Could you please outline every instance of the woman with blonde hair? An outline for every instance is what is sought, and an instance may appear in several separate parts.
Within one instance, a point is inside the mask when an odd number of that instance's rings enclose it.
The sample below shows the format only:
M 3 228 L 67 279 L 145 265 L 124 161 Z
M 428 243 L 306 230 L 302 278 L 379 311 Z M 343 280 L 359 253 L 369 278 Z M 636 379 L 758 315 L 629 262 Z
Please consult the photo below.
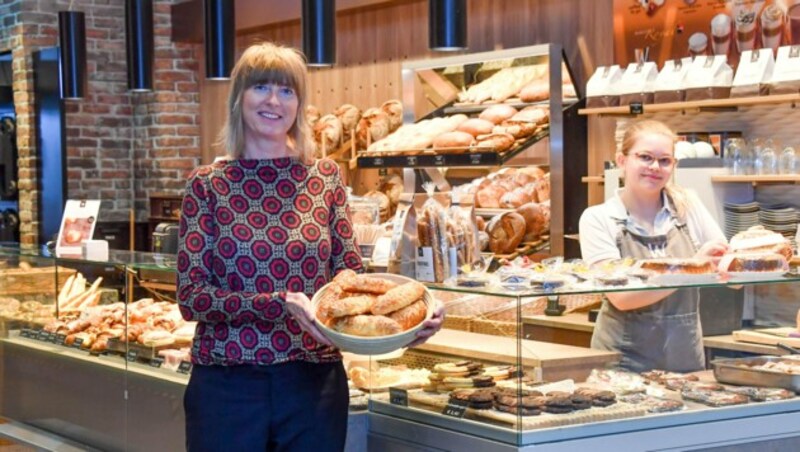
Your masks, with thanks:
M 673 131 L 661 122 L 646 120 L 632 123 L 625 131 L 620 149 L 616 156 L 616 163 L 622 171 L 625 186 L 604 203 L 587 209 L 581 217 L 579 227 L 582 258 L 592 265 L 620 258 L 640 259 L 666 257 L 717 260 L 728 249 L 725 237 L 713 218 L 695 194 L 677 186 L 671 181 L 676 164 L 674 145 L 677 139 Z M 636 371 L 659 369 L 680 372 L 700 370 L 705 367 L 698 303 L 700 298 L 696 288 L 687 289 L 607 293 L 592 338 L 592 348 L 619 351 L 622 355 L 621 367 Z
M 178 263 L 178 301 L 184 319 L 198 322 L 191 353 L 194 366 L 184 399 L 188 451 L 253 450 L 295 450 L 342 451 L 345 443 L 349 400 L 347 379 L 339 353 L 317 327 L 309 298 L 343 269 L 362 270 L 361 258 L 353 237 L 346 192 L 336 164 L 329 159 L 313 160 L 314 148 L 304 114 L 307 98 L 307 75 L 303 55 L 293 49 L 266 43 L 247 48 L 233 69 L 227 121 L 220 138 L 228 157 L 197 169 L 189 177 L 182 206 Z M 441 312 L 417 336 L 421 343 L 441 326 Z

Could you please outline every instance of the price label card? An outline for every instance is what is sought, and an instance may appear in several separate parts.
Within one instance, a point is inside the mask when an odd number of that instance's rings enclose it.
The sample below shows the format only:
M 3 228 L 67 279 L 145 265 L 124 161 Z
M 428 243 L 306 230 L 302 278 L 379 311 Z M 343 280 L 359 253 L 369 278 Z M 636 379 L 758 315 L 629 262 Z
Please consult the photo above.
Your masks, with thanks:
M 188 374 L 191 372 L 192 368 L 192 363 L 188 361 L 181 361 L 177 369 L 177 373 Z
M 36 339 L 46 342 L 49 340 L 49 333 L 43 330 L 41 330 L 37 332 L 37 334 Z
M 390 403 L 396 405 L 404 406 L 408 407 L 408 394 L 407 390 L 402 388 L 396 387 L 389 387 L 390 399 Z
M 76 338 L 73 343 L 72 345 L 74 348 L 81 349 L 83 344 L 84 340 L 83 338 Z
M 59 346 L 60 345 L 64 346 L 66 341 L 66 335 L 64 334 L 56 334 L 56 342 Z
M 58 335 L 55 333 L 49 333 L 48 336 L 48 341 L 55 344 L 58 344 Z
M 643 104 L 640 102 L 633 102 L 629 104 L 630 114 L 635 115 L 640 115 L 644 113 Z
M 465 414 L 467 408 L 468 402 L 463 401 L 450 400 L 442 412 L 443 415 L 458 418 L 463 418 Z
M 470 157 L 470 164 L 473 165 L 481 165 L 482 163 L 482 154 L 472 154 L 468 157 Z
M 164 359 L 160 357 L 156 357 L 151 360 L 149 364 L 151 367 L 158 368 L 162 367 L 163 363 L 164 363 Z
M 134 349 L 132 350 L 128 350 L 127 355 L 126 353 L 126 358 L 128 362 L 133 362 L 137 361 L 139 353 L 139 351 Z
M 31 338 L 33 332 L 29 329 L 26 328 L 21 330 L 20 336 L 24 338 Z

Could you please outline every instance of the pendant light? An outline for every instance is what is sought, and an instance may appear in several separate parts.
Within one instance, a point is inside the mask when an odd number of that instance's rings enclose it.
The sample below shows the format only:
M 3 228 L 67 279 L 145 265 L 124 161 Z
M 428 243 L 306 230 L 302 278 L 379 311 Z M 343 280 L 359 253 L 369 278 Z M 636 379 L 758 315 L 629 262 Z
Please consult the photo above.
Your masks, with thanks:
M 87 75 L 86 42 L 84 13 L 75 11 L 60 11 L 58 15 L 59 27 L 59 44 L 60 94 L 62 99 L 80 99 L 84 97 L 86 91 Z
M 335 0 L 303 0 L 301 21 L 302 35 L 302 47 L 307 60 L 307 66 L 323 67 L 335 65 L 336 55 L 336 32 L 335 19 L 336 13 Z
M 126 32 L 128 89 L 135 92 L 151 91 L 153 87 L 154 45 L 153 10 L 153 0 L 126 0 Z
M 439 51 L 457 51 L 467 49 L 467 4 L 466 0 L 429 0 L 429 49 Z
M 204 0 L 205 20 L 205 40 L 206 74 L 207 79 L 215 79 L 220 80 L 229 78 L 234 64 L 235 42 L 234 0 Z

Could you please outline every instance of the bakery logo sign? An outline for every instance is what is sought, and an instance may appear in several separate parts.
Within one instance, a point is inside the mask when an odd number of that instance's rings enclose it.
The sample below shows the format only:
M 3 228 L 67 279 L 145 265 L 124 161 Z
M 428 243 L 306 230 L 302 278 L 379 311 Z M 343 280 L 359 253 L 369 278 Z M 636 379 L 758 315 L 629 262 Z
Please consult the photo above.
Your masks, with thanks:
M 725 55 L 730 65 L 735 68 L 743 52 L 764 48 L 777 52 L 778 47 L 800 44 L 800 0 L 614 0 L 614 44 L 615 62 L 623 67 L 633 62 L 654 61 L 661 67 L 668 60 L 707 55 Z

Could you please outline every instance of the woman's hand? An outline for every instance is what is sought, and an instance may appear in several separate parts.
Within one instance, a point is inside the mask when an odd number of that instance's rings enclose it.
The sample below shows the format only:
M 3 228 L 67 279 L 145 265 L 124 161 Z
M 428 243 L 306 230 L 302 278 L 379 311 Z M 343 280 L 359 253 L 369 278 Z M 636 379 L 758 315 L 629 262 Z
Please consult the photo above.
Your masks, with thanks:
M 431 318 L 423 322 L 423 328 L 416 333 L 416 339 L 406 347 L 414 347 L 423 344 L 432 336 L 441 329 L 444 321 L 445 314 L 444 305 L 436 300 L 433 314 Z
M 298 323 L 303 330 L 307 332 L 320 344 L 329 346 L 333 345 L 327 337 L 323 335 L 316 324 L 317 321 L 313 311 L 311 302 L 304 293 L 291 292 L 287 292 L 285 298 L 287 310 Z
M 729 247 L 725 241 L 719 240 L 713 240 L 702 245 L 695 255 L 695 258 L 710 259 L 715 265 L 719 263 L 720 258 L 728 251 Z

